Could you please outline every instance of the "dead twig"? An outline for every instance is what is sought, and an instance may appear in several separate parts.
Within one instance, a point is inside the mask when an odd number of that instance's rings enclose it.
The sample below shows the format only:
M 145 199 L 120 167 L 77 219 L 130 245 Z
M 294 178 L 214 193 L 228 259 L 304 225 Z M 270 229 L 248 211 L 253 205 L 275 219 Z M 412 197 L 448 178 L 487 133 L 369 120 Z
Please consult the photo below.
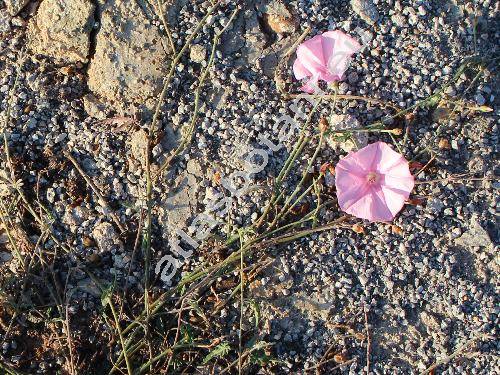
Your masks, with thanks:
M 324 94 L 315 95 L 313 94 L 289 94 L 286 99 L 303 98 L 309 98 L 313 99 L 316 98 L 331 99 L 335 99 L 342 100 L 351 100 L 362 101 L 374 104 L 378 104 L 387 107 L 389 107 L 395 110 L 401 110 L 401 108 L 396 105 L 379 99 L 361 96 L 356 95 L 336 94 L 338 95 Z
M 184 304 L 186 297 L 185 295 L 182 299 L 178 314 L 178 319 L 177 323 L 176 334 L 174 339 L 174 343 L 171 348 L 174 348 L 177 344 L 179 338 L 181 325 L 182 321 L 182 313 Z M 173 359 L 174 353 L 173 349 L 170 355 L 166 367 L 165 372 L 167 373 Z
M 468 178 L 469 174 L 465 174 L 461 175 L 457 175 L 448 177 L 449 178 L 436 179 L 428 181 L 415 181 L 415 185 L 432 184 L 443 182 L 452 183 L 461 183 L 473 181 L 479 181 L 498 180 L 499 178 L 495 176 L 489 177 L 473 178 L 475 177 Z
M 364 309 L 364 313 L 365 327 L 367 344 L 366 351 L 366 373 L 369 374 L 370 372 L 370 361 L 371 343 L 371 339 L 369 330 L 368 317 L 368 310 L 365 303 Z
M 449 362 L 460 355 L 472 344 L 478 340 L 493 339 L 493 337 L 489 335 L 482 333 L 477 333 L 474 337 L 466 342 L 462 345 L 457 348 L 453 353 L 439 361 L 436 362 L 421 373 L 423 375 L 431 373 L 438 367 Z
M 69 151 L 65 150 L 64 149 L 63 153 L 66 158 L 71 161 L 71 162 L 80 174 L 91 188 L 98 198 L 98 203 L 104 208 L 110 212 L 110 215 L 113 220 L 122 233 L 126 232 L 127 228 L 121 223 L 118 217 L 111 208 L 102 194 L 98 188 L 90 178 L 80 166 L 76 160 Z

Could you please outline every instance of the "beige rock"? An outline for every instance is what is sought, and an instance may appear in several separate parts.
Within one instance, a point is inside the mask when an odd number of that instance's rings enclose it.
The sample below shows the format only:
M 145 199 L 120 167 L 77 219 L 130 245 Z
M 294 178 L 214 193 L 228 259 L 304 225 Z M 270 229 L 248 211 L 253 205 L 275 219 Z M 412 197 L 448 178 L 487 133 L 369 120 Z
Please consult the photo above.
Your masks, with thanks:
M 88 94 L 83 97 L 83 102 L 84 108 L 88 115 L 95 118 L 99 120 L 104 120 L 106 117 L 106 108 L 105 104 L 99 101 L 93 94 Z
M 112 224 L 105 222 L 103 222 L 94 227 L 92 234 L 95 241 L 99 250 L 102 252 L 110 251 L 114 249 L 122 249 L 123 245 L 118 236 Z
M 89 77 L 88 84 L 90 89 L 104 101 L 112 103 L 118 113 L 123 114 L 130 112 L 132 105 L 144 105 L 148 108 L 152 108 L 156 98 L 160 91 L 168 66 L 167 57 L 162 44 L 162 37 L 156 27 L 154 27 L 135 1 L 110 0 L 102 7 L 101 22 L 101 27 L 96 37 L 96 50 L 88 71 Z
M 197 63 L 200 63 L 206 60 L 207 52 L 204 46 L 197 44 L 195 44 L 191 46 L 190 52 L 190 56 L 191 60 Z
M 7 13 L 2 11 L 1 13 L 0 11 L 0 34 L 9 32 L 11 28 L 11 18 Z
M 196 204 L 196 190 L 197 184 L 196 177 L 189 173 L 180 174 L 173 182 L 168 182 L 172 187 L 166 199 L 160 204 L 160 216 L 159 220 L 163 224 L 168 233 L 174 228 L 179 228 L 184 229 L 194 216 Z
M 330 117 L 329 122 L 330 130 L 332 131 L 332 135 L 326 139 L 330 146 L 335 149 L 340 149 L 346 152 L 355 151 L 367 145 L 368 141 L 367 133 L 357 132 L 353 132 L 349 137 L 342 133 L 333 134 L 335 129 L 341 130 L 345 129 L 358 128 L 360 127 L 359 121 L 355 117 L 348 115 L 339 115 L 335 114 Z
M 87 63 L 90 45 L 90 33 L 94 25 L 94 13 L 95 7 L 90 0 L 46 0 L 41 3 L 37 13 L 30 23 L 28 29 L 28 43 L 30 48 L 37 54 L 49 56 L 60 62 L 71 63 L 82 62 Z
M 12 16 L 14 16 L 18 14 L 30 0 L 4 0 L 8 13 Z
M 145 158 L 148 142 L 148 135 L 145 130 L 141 129 L 132 134 L 129 142 L 131 150 L 132 157 L 137 161 L 141 162 L 142 165 L 145 166 Z
M 298 25 L 296 18 L 282 1 L 275 0 L 265 5 L 264 10 L 264 21 L 271 30 L 277 33 L 293 33 Z

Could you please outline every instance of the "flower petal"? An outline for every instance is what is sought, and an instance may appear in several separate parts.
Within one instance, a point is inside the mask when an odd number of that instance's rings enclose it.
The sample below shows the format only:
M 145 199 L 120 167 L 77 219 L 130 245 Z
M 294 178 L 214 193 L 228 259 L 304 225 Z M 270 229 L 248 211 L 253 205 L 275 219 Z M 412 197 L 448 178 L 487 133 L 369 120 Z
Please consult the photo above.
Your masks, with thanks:
M 346 34 L 338 30 L 334 31 L 330 31 L 323 34 L 325 38 L 324 46 L 328 46 L 328 51 L 332 51 L 326 56 L 328 72 L 336 80 L 342 80 L 343 76 L 349 65 L 350 60 L 353 54 L 357 53 L 361 49 L 361 45 L 353 38 Z
M 372 143 L 365 147 L 359 150 L 352 154 L 352 156 L 357 164 L 361 166 L 365 172 L 369 172 L 375 170 L 372 168 L 373 162 L 377 156 L 378 151 L 379 153 L 379 147 L 377 143 Z
M 302 65 L 313 74 L 322 71 L 326 71 L 326 62 L 324 56 L 323 57 L 322 36 L 318 35 L 302 43 L 297 49 L 297 57 L 301 62 Z
M 374 187 L 370 187 L 365 194 L 352 205 L 345 210 L 348 213 L 357 217 L 373 221 L 391 221 L 394 217 L 393 213 L 389 210 L 384 197 L 380 190 Z
M 374 158 L 372 162 L 371 169 L 379 171 L 381 173 L 385 173 L 398 164 L 405 161 L 404 157 L 400 154 L 393 150 L 389 145 L 384 142 L 380 141 L 373 143 L 377 149 Z
M 402 161 L 401 163 L 394 167 L 386 173 L 383 177 L 382 185 L 390 188 L 395 190 L 404 191 L 407 199 L 409 195 L 413 189 L 415 184 L 414 179 L 409 170 L 408 164 L 406 161 Z
M 352 206 L 367 193 L 369 186 L 363 176 L 359 176 L 348 171 L 340 169 L 336 169 L 336 175 L 335 180 L 336 188 L 337 192 L 338 202 L 342 210 L 346 211 Z
M 294 63 L 293 65 L 293 69 L 294 75 L 297 80 L 301 80 L 312 75 L 312 74 L 302 63 L 301 59 L 297 58 Z

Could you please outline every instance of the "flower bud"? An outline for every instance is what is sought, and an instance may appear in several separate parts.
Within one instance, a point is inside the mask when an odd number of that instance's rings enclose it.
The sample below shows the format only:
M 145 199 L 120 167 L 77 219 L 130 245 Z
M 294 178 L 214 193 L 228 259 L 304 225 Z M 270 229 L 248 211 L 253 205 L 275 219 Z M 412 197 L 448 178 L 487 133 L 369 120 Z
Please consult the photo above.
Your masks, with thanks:
M 445 150 L 449 150 L 451 148 L 450 143 L 448 140 L 449 139 L 441 138 L 438 143 L 438 144 L 439 149 Z
M 366 233 L 365 232 L 364 228 L 361 225 L 357 224 L 353 224 L 352 229 L 355 233 L 362 234 Z
M 328 131 L 329 125 L 328 121 L 325 117 L 321 117 L 320 121 L 319 122 L 319 126 L 318 126 L 321 133 L 324 133 L 327 129 Z

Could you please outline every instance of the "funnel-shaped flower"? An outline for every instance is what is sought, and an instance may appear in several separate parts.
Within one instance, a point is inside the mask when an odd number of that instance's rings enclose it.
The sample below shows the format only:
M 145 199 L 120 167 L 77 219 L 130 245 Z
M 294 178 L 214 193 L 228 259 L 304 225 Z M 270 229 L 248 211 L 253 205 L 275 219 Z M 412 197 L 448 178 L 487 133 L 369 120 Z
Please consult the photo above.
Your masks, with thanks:
M 310 78 L 300 90 L 310 93 L 314 92 L 314 88 L 317 84 L 318 80 L 322 80 L 328 82 L 338 81 L 342 80 L 349 63 L 350 57 L 361 49 L 361 45 L 353 38 L 340 31 L 329 31 L 311 38 L 300 45 L 297 49 L 297 58 L 294 63 L 293 68 L 294 74 L 296 79 L 301 80 L 305 78 Z
M 414 178 L 411 174 L 406 159 L 383 142 L 375 142 L 355 152 L 349 154 L 338 163 L 335 169 L 336 173 L 336 186 L 338 202 L 342 210 L 354 216 L 372 221 L 391 221 L 402 208 L 414 186 Z

